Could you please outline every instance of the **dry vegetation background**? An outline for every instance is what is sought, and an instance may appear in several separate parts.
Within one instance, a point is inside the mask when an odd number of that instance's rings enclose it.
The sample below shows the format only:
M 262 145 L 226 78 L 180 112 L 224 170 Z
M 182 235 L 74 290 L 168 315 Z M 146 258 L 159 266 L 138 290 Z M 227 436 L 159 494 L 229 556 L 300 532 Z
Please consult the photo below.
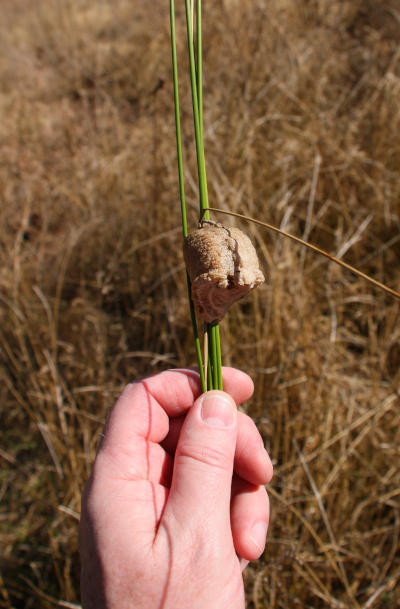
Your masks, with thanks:
M 0 361 L 1 365 L 0 608 L 79 607 L 77 531 L 81 490 L 88 475 L 105 415 L 125 383 L 134 377 L 194 361 L 181 252 L 167 0 L 2 0 L 0 32 Z M 249 608 L 392 608 L 400 605 L 400 326 L 399 303 L 330 263 L 273 234 L 248 225 L 269 278 L 269 282 L 231 312 L 222 325 L 223 362 L 245 369 L 255 379 L 255 396 L 245 407 L 260 427 L 275 464 L 275 477 L 270 489 L 272 517 L 266 554 L 245 572 Z M 275 223 L 325 248 L 395 288 L 400 289 L 400 8 L 397 0 L 229 0 L 204 2 L 205 140 L 211 203 Z M 197 196 L 190 95 L 183 73 L 185 52 L 182 2 L 177 2 L 187 191 L 192 223 L 196 222 Z

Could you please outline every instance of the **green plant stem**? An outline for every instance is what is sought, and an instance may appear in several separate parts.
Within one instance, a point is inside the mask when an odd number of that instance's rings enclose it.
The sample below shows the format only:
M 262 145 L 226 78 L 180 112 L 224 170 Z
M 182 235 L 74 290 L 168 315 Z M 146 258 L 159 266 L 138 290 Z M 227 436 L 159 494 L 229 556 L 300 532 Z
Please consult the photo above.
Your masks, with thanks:
M 214 389 L 213 384 L 212 368 L 210 360 L 211 353 L 210 352 L 210 345 L 209 347 L 209 358 L 207 372 L 207 377 L 208 385 L 207 389 L 210 390 Z
M 217 389 L 219 388 L 219 383 L 218 362 L 219 360 L 217 346 L 218 348 L 218 343 L 217 334 L 218 326 L 215 324 L 212 325 L 213 345 L 213 380 L 214 388 Z
M 199 122 L 202 146 L 203 154 L 204 156 L 204 144 L 203 121 L 203 96 L 202 73 L 202 5 L 201 0 L 196 0 L 196 31 L 197 53 L 197 92 L 198 100 Z
M 202 54 L 202 0 L 196 0 L 196 32 L 197 62 L 195 62 L 193 31 L 192 22 L 189 18 L 189 0 L 186 0 L 186 9 L 187 31 L 192 99 L 198 170 L 200 201 L 200 215 L 206 219 L 209 219 L 208 204 L 208 195 L 204 146 L 203 111 L 203 103 Z M 208 369 L 211 375 L 208 375 L 209 389 L 222 389 L 222 377 L 221 348 L 218 324 L 206 324 L 206 331 L 208 335 L 209 355 L 209 362 Z
M 190 0 L 185 0 L 186 14 L 187 32 L 188 46 L 192 100 L 194 124 L 196 148 L 200 201 L 200 211 L 202 212 L 208 208 L 208 199 L 207 184 L 205 168 L 205 163 L 204 148 L 202 144 L 202 140 L 199 114 L 198 93 L 198 82 L 196 74 L 193 34 L 191 23 L 190 6 Z M 209 211 L 204 211 L 204 218 L 209 220 Z M 198 14 L 195 19 L 198 20 Z
M 199 372 L 202 390 L 203 393 L 207 390 L 203 363 L 201 347 L 201 343 L 198 332 L 198 329 L 195 312 L 193 301 L 191 295 L 191 284 L 190 279 L 188 273 L 186 273 L 187 281 L 188 296 L 190 311 L 193 332 L 195 344 L 195 348 L 198 362 Z
M 182 230 L 184 239 L 188 235 L 186 206 L 184 187 L 183 164 L 181 137 L 180 112 L 179 96 L 178 73 L 176 46 L 175 13 L 174 0 L 170 0 L 171 47 L 172 52 L 173 81 L 175 116 L 177 155 L 178 161 L 179 187 L 181 208 Z M 196 352 L 198 363 L 202 391 L 206 392 L 206 385 L 204 373 L 200 342 L 194 307 L 191 295 L 191 284 L 188 274 L 186 274 L 187 280 L 188 298 Z
M 178 165 L 179 187 L 181 210 L 183 236 L 184 238 L 188 235 L 186 206 L 184 186 L 183 163 L 181 136 L 180 108 L 179 95 L 178 72 L 176 44 L 175 13 L 174 0 L 170 0 L 170 7 L 171 40 L 172 54 L 173 80 L 174 101 L 176 136 L 177 157 Z
M 203 110 L 203 91 L 202 48 L 202 5 L 201 0 L 196 0 L 196 31 L 197 53 L 196 76 L 198 107 L 200 142 L 200 146 L 202 158 L 204 177 L 206 199 L 208 203 L 207 172 L 205 162 L 204 139 Z M 203 210 L 200 206 L 200 214 Z M 206 208 L 203 213 L 207 213 Z
M 197 65 L 195 60 L 191 5 L 190 0 L 185 0 L 190 76 L 191 88 L 198 173 L 199 189 L 200 213 L 205 219 L 209 219 L 207 181 L 206 172 L 203 133 L 203 105 L 202 82 L 202 33 L 201 0 L 196 0 Z M 175 14 L 174 0 L 170 0 L 170 9 L 171 31 L 173 78 L 177 153 L 183 236 L 186 237 L 188 233 L 183 171 L 178 76 L 176 45 Z M 206 324 L 209 349 L 209 363 L 207 370 L 208 389 L 222 389 L 221 352 L 219 330 L 218 324 Z M 201 353 L 201 348 L 193 302 L 191 296 L 191 289 L 190 280 L 187 275 L 188 290 L 191 318 L 203 393 L 207 389 Z
M 217 323 L 215 330 L 216 341 L 217 361 L 217 370 L 218 384 L 217 388 L 220 390 L 223 390 L 222 371 L 222 359 L 221 352 L 220 333 L 220 329 L 218 324 Z
M 208 338 L 208 352 L 209 356 L 208 367 L 208 389 L 216 389 L 223 390 L 222 377 L 221 355 L 220 344 L 219 326 L 217 322 L 206 324 L 206 330 Z
M 216 357 L 215 347 L 214 334 L 213 324 L 207 324 L 206 328 L 207 328 L 208 339 L 209 359 L 209 377 L 208 375 L 209 383 L 209 390 L 216 389 L 215 365 Z

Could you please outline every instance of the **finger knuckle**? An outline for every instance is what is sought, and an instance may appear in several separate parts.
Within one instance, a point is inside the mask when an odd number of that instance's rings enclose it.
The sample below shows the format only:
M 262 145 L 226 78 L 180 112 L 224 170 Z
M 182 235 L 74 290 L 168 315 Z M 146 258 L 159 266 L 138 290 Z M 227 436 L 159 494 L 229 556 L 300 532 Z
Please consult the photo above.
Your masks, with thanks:
M 211 467 L 226 470 L 230 468 L 232 459 L 226 450 L 219 447 L 204 444 L 190 443 L 188 442 L 181 445 L 175 458 L 182 462 L 191 462 L 194 464 L 202 464 Z

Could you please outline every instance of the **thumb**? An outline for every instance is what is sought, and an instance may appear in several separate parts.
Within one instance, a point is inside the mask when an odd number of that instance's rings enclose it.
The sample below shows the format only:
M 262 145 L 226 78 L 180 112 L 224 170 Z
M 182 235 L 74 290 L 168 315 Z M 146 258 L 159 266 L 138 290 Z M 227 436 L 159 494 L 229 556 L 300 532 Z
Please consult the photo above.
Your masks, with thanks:
M 214 526 L 218 528 L 229 523 L 231 487 L 237 431 L 237 410 L 235 402 L 228 394 L 221 391 L 211 391 L 202 395 L 194 404 L 187 415 L 180 434 L 175 454 L 172 483 L 163 519 L 174 518 L 183 526 L 189 525 L 192 529 L 196 524 L 203 526 L 206 521 L 208 530 Z

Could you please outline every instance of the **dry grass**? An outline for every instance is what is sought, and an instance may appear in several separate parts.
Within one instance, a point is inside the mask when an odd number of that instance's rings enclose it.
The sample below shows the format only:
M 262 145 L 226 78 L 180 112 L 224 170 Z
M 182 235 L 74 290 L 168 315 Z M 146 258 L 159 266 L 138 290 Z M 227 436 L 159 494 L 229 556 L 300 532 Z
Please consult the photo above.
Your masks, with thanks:
M 91 466 L 102 423 L 114 398 L 130 378 L 172 366 L 182 366 L 194 362 L 181 253 L 177 244 L 180 235 L 170 68 L 167 2 L 112 0 L 3 0 L 0 45 L 0 140 L 1 244 L 0 297 L 1 419 L 0 608 L 72 607 L 79 603 L 77 533 L 80 493 Z M 223 361 L 247 370 L 255 380 L 256 394 L 246 409 L 258 422 L 277 468 L 271 490 L 272 518 L 266 555 L 246 572 L 249 608 L 393 608 L 400 606 L 400 509 L 399 304 L 350 275 L 290 243 L 250 226 L 270 279 L 267 285 L 234 308 L 222 325 Z M 400 14 L 397 0 L 263 0 L 241 2 L 205 2 L 205 137 L 211 203 L 273 222 L 337 254 L 395 288 L 400 286 L 400 107 Z M 197 207 L 189 90 L 182 91 L 187 195 L 193 223 Z

